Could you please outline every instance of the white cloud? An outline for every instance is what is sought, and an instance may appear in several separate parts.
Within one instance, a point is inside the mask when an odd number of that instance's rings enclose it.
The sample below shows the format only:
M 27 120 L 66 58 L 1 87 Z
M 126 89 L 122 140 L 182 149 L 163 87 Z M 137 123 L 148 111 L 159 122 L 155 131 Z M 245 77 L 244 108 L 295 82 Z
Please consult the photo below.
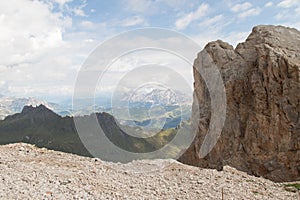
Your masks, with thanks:
M 184 29 L 192 22 L 199 19 L 207 14 L 209 10 L 209 5 L 205 3 L 202 3 L 195 12 L 191 12 L 178 19 L 175 23 L 176 29 L 180 30 Z
M 4 72 L 7 68 L 6 66 L 0 65 L 0 72 Z
M 250 34 L 249 30 L 247 33 L 247 31 L 245 32 L 232 32 L 228 34 L 225 36 L 221 37 L 222 39 L 232 45 L 233 45 L 233 47 L 237 46 L 238 43 L 244 42 L 249 35 Z
M 299 7 L 295 9 L 295 11 L 299 16 L 300 14 L 300 5 Z
M 279 12 L 275 15 L 275 19 L 282 25 L 283 25 L 300 29 L 299 28 L 299 24 L 300 8 L 300 0 L 284 0 L 280 2 L 276 5 L 279 7 Z
M 282 20 L 284 18 L 285 14 L 286 13 L 281 12 L 275 15 L 275 19 L 280 20 Z
M 130 11 L 134 13 L 139 13 L 145 15 L 151 15 L 159 13 L 163 10 L 170 9 L 172 9 L 172 11 L 177 11 L 188 5 L 190 2 L 187 0 L 123 0 L 123 6 L 125 10 Z
M 23 62 L 34 62 L 48 49 L 54 48 L 63 45 L 62 34 L 64 32 L 65 26 L 71 23 L 69 18 L 62 18 L 59 13 L 51 13 L 50 7 L 48 4 L 38 1 L 17 0 L 13 0 L 9 2 L 5 1 L 0 1 L 0 41 L 1 45 L 0 54 L 2 58 L 0 64 L 5 65 L 17 65 Z
M 59 96 L 61 98 L 65 98 L 70 96 L 71 94 L 72 96 L 73 89 L 71 86 L 59 85 L 48 85 L 43 87 L 29 86 L 22 86 L 22 87 L 12 85 L 14 86 L 8 86 L 7 90 L 8 94 L 12 96 L 23 97 L 36 97 L 41 98 L 44 100 L 45 97 L 51 98 Z M 47 91 L 47 93 L 44 92 Z M 56 101 L 58 100 L 57 98 Z
M 179 8 L 179 9 L 186 5 L 189 1 L 187 0 L 159 0 L 157 1 L 163 3 L 172 8 L 175 9 Z
M 295 6 L 300 6 L 300 0 L 284 0 L 280 2 L 276 5 L 283 8 L 289 8 Z
M 54 2 L 59 4 L 60 6 L 64 6 L 65 4 L 73 1 L 74 0 L 53 0 Z
M 273 2 L 270 1 L 266 3 L 265 6 L 265 7 L 269 7 L 273 6 Z
M 87 0 L 74 1 L 73 5 L 68 3 L 73 2 L 73 0 L 40 0 L 43 2 L 51 6 L 51 10 L 52 10 L 56 7 L 52 4 L 56 2 L 59 6 L 59 10 L 62 16 L 67 16 L 65 15 L 74 16 L 85 17 L 89 16 L 85 13 L 84 9 L 87 5 Z M 93 9 L 89 10 L 92 11 Z
M 230 9 L 234 12 L 241 12 L 246 10 L 252 7 L 252 4 L 248 2 L 244 2 L 246 3 L 238 4 L 235 5 Z
M 152 2 L 151 0 L 127 0 L 123 3 L 126 5 L 126 8 L 135 12 L 143 12 L 147 10 Z
M 251 32 L 236 32 L 238 31 L 227 33 L 227 34 L 219 32 L 220 31 L 211 31 L 209 30 L 206 32 L 201 33 L 201 35 L 195 36 L 193 38 L 200 46 L 204 48 L 208 43 L 212 41 L 221 40 L 228 43 L 234 47 L 239 43 L 242 42 L 244 42 L 247 37 L 250 33 Z
M 73 1 L 74 0 L 42 0 L 43 2 L 48 4 L 51 5 L 51 9 L 53 9 L 53 3 L 57 3 L 59 6 L 59 8 L 62 13 L 64 12 L 70 14 L 68 15 L 73 15 L 83 17 L 87 17 L 87 15 L 83 10 L 86 6 L 87 5 L 86 0 L 81 0 L 80 4 L 79 1 L 74 1 L 75 2 L 78 3 L 71 6 L 67 3 L 73 2 Z M 92 8 L 91 10 L 93 10 Z
M 4 86 L 6 82 L 2 80 L 0 82 L 0 88 Z M 1 93 L 0 95 L 1 97 Z
M 218 15 L 216 16 L 215 16 L 211 18 L 209 18 L 201 22 L 199 25 L 203 27 L 208 27 L 213 25 L 223 20 L 224 18 L 224 16 L 222 15 Z
M 121 25 L 126 27 L 139 25 L 143 23 L 144 23 L 145 19 L 140 16 L 133 16 L 135 17 L 125 19 L 122 23 L 123 24 Z
M 87 20 L 82 21 L 80 22 L 80 26 L 85 29 L 90 29 L 95 28 L 96 25 L 92 22 Z
M 239 18 L 246 18 L 246 17 L 259 15 L 261 13 L 261 9 L 257 7 L 258 8 L 253 8 L 243 12 L 238 15 Z
M 192 88 L 193 83 L 192 72 L 192 64 L 187 63 L 185 60 L 178 56 L 162 50 L 146 50 L 141 49 L 132 52 L 116 59 L 104 73 L 101 78 L 101 83 L 97 87 L 97 92 L 114 92 L 117 88 L 124 87 L 133 89 L 141 86 L 140 84 L 150 83 L 143 79 L 147 76 L 151 76 L 156 73 L 157 77 L 156 76 L 152 78 L 152 82 L 157 82 L 163 85 L 173 83 L 171 84 L 179 89 L 183 86 L 183 81 L 190 86 L 188 88 Z M 183 79 L 169 79 L 168 76 L 170 72 L 175 73 Z M 137 70 L 143 68 L 144 74 L 136 75 Z M 164 42 L 168 43 L 172 43 L 176 38 L 170 38 L 170 40 Z M 161 71 L 157 72 L 158 65 L 161 69 Z M 183 41 L 181 41 L 182 46 L 184 46 Z M 123 80 L 122 84 L 118 85 L 121 81 Z M 169 73 L 163 73 L 168 71 Z M 157 41 L 152 41 L 155 43 Z M 168 68 L 169 70 L 164 69 Z
M 252 4 L 248 2 L 245 2 L 240 4 L 236 4 L 233 6 L 229 5 L 232 12 L 237 13 L 238 18 L 245 18 L 247 17 L 259 15 L 261 13 L 261 9 L 259 7 L 255 7 L 255 9 Z M 270 1 L 269 4 L 270 6 Z
M 96 41 L 95 40 L 91 38 L 83 40 L 88 43 L 92 43 Z
M 73 85 L 78 69 L 88 54 L 96 45 L 93 39 L 93 35 L 85 32 L 66 32 L 66 30 L 72 26 L 72 19 L 69 10 L 59 10 L 53 11 L 53 2 L 45 1 L 12 0 L 10 1 L 0 1 L 0 41 L 1 45 L 0 52 L 0 80 L 6 84 L 1 84 L 0 90 L 7 95 L 16 96 L 48 96 L 55 93 L 57 96 L 64 95 L 71 95 Z M 78 25 L 92 26 L 92 24 L 86 21 Z M 97 23 L 97 28 L 102 31 L 103 26 Z M 71 9 L 68 4 L 62 9 Z
M 72 12 L 76 15 L 82 17 L 86 17 L 87 16 L 82 8 L 79 7 L 77 8 L 72 9 Z

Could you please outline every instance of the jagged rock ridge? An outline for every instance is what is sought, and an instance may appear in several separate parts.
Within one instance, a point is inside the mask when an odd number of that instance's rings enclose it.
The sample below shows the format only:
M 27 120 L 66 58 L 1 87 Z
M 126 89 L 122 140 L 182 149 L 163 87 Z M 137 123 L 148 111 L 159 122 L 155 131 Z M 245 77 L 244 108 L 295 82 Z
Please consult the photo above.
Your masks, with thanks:
M 225 124 L 221 136 L 212 151 L 201 160 L 198 156 L 198 152 L 209 127 L 211 113 L 209 93 L 199 73 L 194 69 L 195 86 L 194 96 L 199 102 L 200 113 L 193 112 L 193 119 L 201 118 L 199 124 L 193 124 L 198 134 L 194 142 L 184 155 L 180 158 L 182 162 L 198 166 L 221 169 L 225 165 L 230 165 L 254 175 L 263 176 L 275 181 L 285 181 L 300 180 L 300 32 L 295 29 L 278 26 L 258 26 L 253 28 L 252 32 L 244 43 L 239 44 L 235 49 L 227 43 L 219 41 L 209 43 L 203 51 L 206 51 L 220 71 L 225 85 L 227 98 L 227 111 Z M 194 68 L 201 68 L 200 53 L 194 64 Z

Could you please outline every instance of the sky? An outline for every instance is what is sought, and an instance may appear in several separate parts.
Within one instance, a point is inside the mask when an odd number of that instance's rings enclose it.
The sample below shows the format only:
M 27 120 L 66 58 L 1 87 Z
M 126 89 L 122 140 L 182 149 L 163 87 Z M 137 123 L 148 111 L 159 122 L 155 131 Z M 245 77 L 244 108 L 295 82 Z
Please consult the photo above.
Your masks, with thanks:
M 19 97 L 34 97 L 55 102 L 72 96 L 77 75 L 83 64 L 94 49 L 103 42 L 121 33 L 139 28 L 153 27 L 164 28 L 176 31 L 185 35 L 197 42 L 202 49 L 207 42 L 219 39 L 231 43 L 234 47 L 240 42 L 244 41 L 250 33 L 253 26 L 263 24 L 283 25 L 300 29 L 300 0 L 280 0 L 272 1 L 258 0 L 252 1 L 234 0 L 204 1 L 182 0 L 64 0 L 11 0 L 9 1 L 0 1 L 0 94 Z M 139 56 L 137 54 L 117 60 L 113 73 L 123 72 L 127 65 L 136 64 Z M 148 59 L 168 59 L 168 55 L 147 53 L 147 59 L 139 59 L 144 61 Z M 103 91 L 113 89 L 109 87 L 115 81 L 110 74 Z M 192 82 L 192 74 L 187 73 L 186 77 Z M 171 59 L 169 64 L 179 63 Z

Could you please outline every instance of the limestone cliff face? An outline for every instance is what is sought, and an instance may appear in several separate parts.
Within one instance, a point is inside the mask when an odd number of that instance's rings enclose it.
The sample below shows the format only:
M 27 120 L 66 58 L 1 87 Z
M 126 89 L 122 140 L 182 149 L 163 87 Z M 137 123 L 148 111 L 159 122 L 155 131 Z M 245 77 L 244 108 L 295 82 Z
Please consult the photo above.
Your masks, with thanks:
M 199 73 L 194 69 L 195 86 L 194 95 L 199 104 L 200 113 L 194 112 L 192 118 L 199 118 L 199 123 L 194 125 L 198 133 L 194 142 L 180 159 L 181 162 L 203 167 L 222 169 L 223 165 L 229 165 L 252 174 L 265 177 L 275 181 L 285 181 L 300 180 L 300 32 L 294 29 L 278 26 L 256 26 L 245 42 L 238 45 L 235 50 L 231 45 L 221 41 L 212 42 L 207 45 L 203 51 L 206 51 L 220 71 L 226 88 L 227 108 L 226 120 L 221 136 L 211 152 L 202 159 L 198 157 L 199 150 L 209 127 L 211 113 L 209 93 Z M 198 57 L 195 61 L 194 68 L 198 69 L 202 67 Z

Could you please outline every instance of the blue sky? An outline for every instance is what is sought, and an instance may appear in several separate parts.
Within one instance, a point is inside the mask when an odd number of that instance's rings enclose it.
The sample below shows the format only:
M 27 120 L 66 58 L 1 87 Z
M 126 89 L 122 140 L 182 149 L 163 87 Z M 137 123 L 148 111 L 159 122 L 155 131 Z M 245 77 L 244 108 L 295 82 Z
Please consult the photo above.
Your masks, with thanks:
M 254 25 L 263 24 L 279 24 L 300 29 L 300 0 L 254 1 L 232 0 L 209 1 L 167 0 L 115 0 L 109 1 L 101 0 L 12 0 L 0 2 L 0 41 L 2 45 L 0 52 L 0 93 L 10 96 L 34 97 L 52 100 L 71 96 L 78 71 L 86 58 L 100 43 L 122 32 L 137 28 L 152 27 L 159 27 L 174 30 L 184 34 L 193 39 L 202 47 L 209 41 L 221 39 L 235 46 L 239 42 L 244 41 Z

